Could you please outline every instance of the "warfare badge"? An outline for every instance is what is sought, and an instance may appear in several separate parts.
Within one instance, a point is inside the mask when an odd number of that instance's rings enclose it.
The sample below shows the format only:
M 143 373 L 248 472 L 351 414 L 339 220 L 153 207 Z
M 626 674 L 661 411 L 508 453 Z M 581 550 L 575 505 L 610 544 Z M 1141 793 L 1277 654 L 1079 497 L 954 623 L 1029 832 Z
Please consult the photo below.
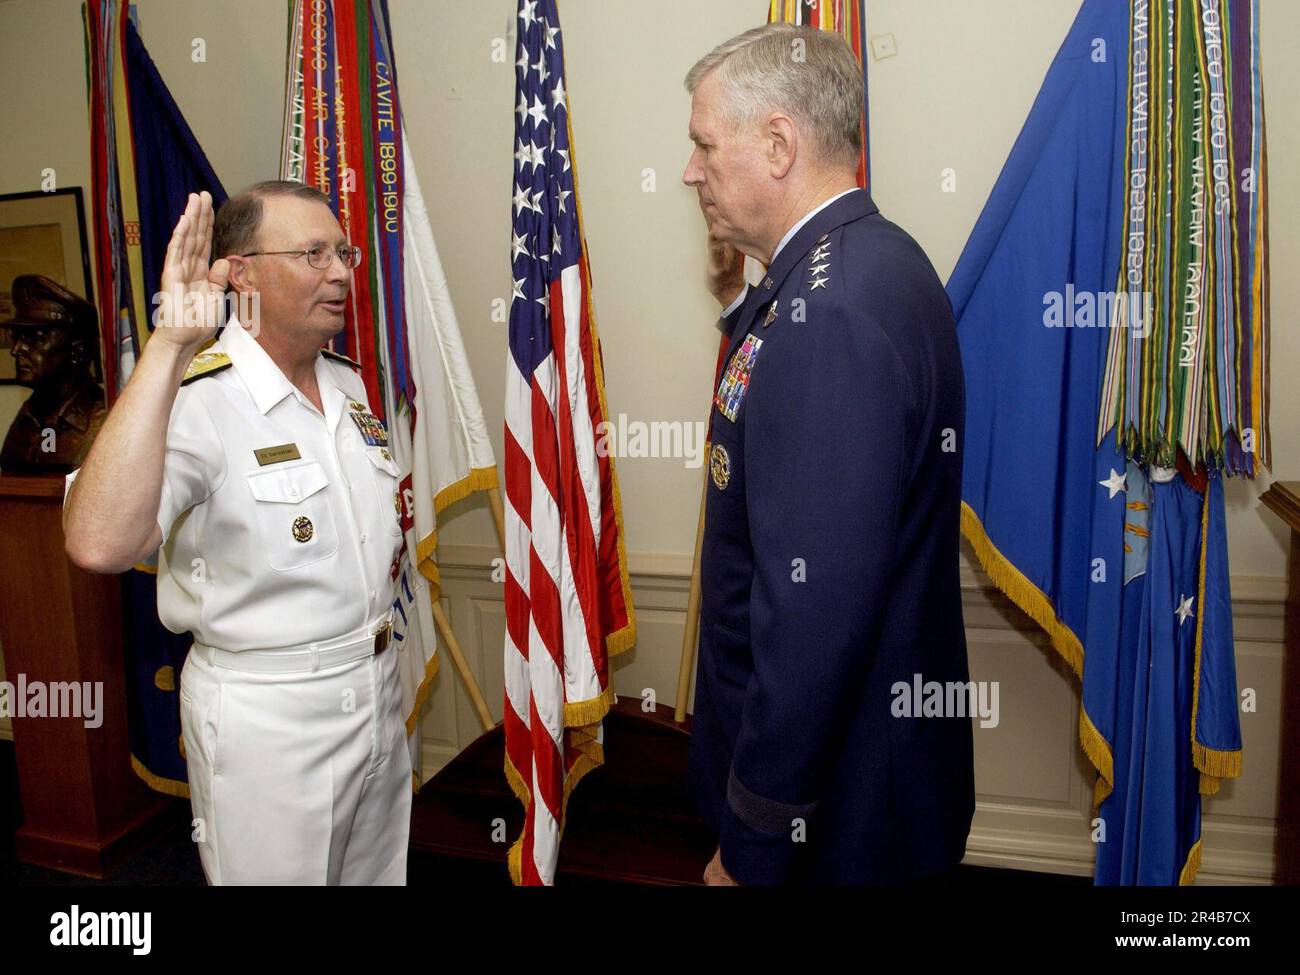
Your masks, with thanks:
M 713 482 L 720 491 L 727 488 L 730 478 L 730 461 L 728 451 L 720 444 L 713 444 L 710 454 L 710 470 Z
M 306 543 L 313 537 L 314 527 L 310 519 L 305 516 L 298 516 L 294 521 L 292 525 L 292 533 L 295 540 L 301 543 Z

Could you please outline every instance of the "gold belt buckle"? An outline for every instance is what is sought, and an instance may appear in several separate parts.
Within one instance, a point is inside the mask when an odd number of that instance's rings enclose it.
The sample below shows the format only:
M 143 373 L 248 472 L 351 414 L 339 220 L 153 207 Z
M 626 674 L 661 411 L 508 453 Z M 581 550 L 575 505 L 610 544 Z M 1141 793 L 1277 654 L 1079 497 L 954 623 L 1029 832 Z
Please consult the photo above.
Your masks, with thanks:
M 391 619 L 375 634 L 374 643 L 374 654 L 377 656 L 385 651 L 389 643 L 393 625 Z

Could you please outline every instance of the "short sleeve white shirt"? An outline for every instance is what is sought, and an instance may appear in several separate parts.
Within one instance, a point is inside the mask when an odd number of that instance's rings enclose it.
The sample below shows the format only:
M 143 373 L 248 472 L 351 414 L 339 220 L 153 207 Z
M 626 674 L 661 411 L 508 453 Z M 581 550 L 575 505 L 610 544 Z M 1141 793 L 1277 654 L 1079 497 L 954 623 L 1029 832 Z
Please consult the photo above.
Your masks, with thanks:
M 348 364 L 320 355 L 314 364 L 323 414 L 289 380 L 250 333 L 232 319 L 210 351 L 228 354 L 231 366 L 181 386 L 169 420 L 163 485 L 157 521 L 164 537 L 158 568 L 159 619 L 173 632 L 192 632 L 197 642 L 233 651 L 272 649 L 334 639 L 380 625 L 395 597 L 396 566 L 402 543 L 397 504 L 399 470 L 387 447 L 378 443 L 361 376 Z

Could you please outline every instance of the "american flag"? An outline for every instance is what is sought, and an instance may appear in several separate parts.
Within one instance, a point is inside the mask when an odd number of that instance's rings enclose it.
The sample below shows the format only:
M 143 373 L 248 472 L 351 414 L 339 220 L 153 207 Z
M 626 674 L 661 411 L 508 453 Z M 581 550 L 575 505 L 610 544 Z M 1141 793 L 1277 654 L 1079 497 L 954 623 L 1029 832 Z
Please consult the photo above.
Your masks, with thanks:
M 523 832 L 508 854 L 511 876 L 517 885 L 553 884 L 568 796 L 580 777 L 603 762 L 601 720 L 614 700 L 608 657 L 632 646 L 635 634 L 613 460 L 597 449 L 599 426 L 606 416 L 600 348 L 590 301 L 590 279 L 578 203 L 560 25 L 554 0 L 522 0 L 518 5 L 512 247 L 512 287 L 505 405 L 506 563 L 505 707 L 506 776 L 526 810 Z

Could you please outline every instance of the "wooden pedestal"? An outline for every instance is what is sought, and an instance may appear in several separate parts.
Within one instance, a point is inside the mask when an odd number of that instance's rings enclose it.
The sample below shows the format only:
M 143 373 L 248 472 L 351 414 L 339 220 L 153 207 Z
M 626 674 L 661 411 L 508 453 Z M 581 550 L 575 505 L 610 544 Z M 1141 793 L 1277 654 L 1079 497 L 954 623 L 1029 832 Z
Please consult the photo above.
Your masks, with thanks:
M 0 634 L 8 683 L 103 682 L 98 727 L 89 728 L 81 716 L 18 717 L 16 695 L 10 695 L 23 823 L 15 835 L 16 855 L 26 863 L 102 878 L 153 836 L 169 801 L 145 787 L 130 766 L 122 638 L 120 577 L 87 574 L 67 560 L 61 523 L 64 482 L 62 475 L 0 476 Z

